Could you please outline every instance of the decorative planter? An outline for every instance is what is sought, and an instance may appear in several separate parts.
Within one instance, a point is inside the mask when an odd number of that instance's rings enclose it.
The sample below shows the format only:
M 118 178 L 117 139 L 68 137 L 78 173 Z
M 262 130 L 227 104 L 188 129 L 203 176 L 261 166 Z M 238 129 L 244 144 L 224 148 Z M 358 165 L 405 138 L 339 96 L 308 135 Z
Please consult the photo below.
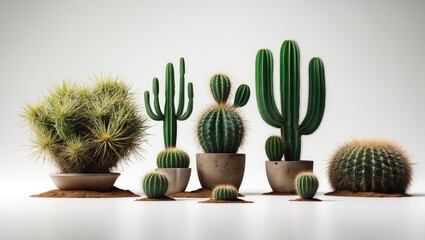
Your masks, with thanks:
M 168 184 L 168 188 L 165 194 L 166 195 L 167 195 L 184 192 L 188 184 L 190 178 L 191 172 L 191 168 L 157 168 L 156 171 L 164 172 L 167 176 Z
M 202 187 L 208 189 L 212 189 L 216 186 L 222 184 L 228 184 L 232 185 L 238 189 L 241 185 L 244 173 L 245 165 L 245 154 L 227 153 L 197 153 L 196 158 L 197 170 L 200 183 Z
M 103 192 L 108 191 L 112 188 L 116 180 L 120 175 L 120 173 L 112 173 L 90 174 L 64 174 L 58 173 L 60 174 L 48 174 L 58 189 L 63 190 L 82 190 L 101 191 Z
M 266 161 L 265 164 L 268 181 L 271 187 L 274 192 L 283 193 L 296 193 L 295 186 L 295 179 L 298 173 L 305 171 L 313 171 L 313 161 Z

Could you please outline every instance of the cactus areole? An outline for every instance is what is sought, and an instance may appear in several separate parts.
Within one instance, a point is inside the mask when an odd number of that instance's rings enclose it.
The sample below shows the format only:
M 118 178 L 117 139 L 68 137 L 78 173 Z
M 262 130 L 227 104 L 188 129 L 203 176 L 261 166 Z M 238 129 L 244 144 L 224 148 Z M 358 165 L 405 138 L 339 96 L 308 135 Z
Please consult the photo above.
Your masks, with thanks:
M 320 58 L 314 58 L 310 61 L 309 68 L 309 93 L 307 113 L 303 121 L 299 124 L 300 92 L 300 53 L 299 48 L 296 42 L 291 40 L 283 41 L 280 52 L 280 98 L 282 113 L 279 112 L 274 96 L 273 83 L 273 56 L 270 50 L 266 49 L 259 50 L 256 57 L 256 88 L 257 104 L 261 115 L 265 122 L 274 127 L 281 129 L 281 134 L 284 146 L 284 158 L 288 161 L 296 161 L 300 160 L 301 146 L 301 136 L 311 134 L 317 129 L 321 122 L 325 107 L 325 74 L 323 62 Z

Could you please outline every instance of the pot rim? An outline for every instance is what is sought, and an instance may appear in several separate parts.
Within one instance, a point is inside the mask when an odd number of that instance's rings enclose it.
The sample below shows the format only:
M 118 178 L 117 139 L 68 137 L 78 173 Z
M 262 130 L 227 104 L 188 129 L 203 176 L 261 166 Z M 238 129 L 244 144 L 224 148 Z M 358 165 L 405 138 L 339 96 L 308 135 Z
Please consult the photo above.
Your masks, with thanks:
M 81 176 L 88 177 L 94 177 L 111 176 L 117 176 L 122 175 L 119 173 L 49 173 L 49 176 L 60 177 L 83 177 Z

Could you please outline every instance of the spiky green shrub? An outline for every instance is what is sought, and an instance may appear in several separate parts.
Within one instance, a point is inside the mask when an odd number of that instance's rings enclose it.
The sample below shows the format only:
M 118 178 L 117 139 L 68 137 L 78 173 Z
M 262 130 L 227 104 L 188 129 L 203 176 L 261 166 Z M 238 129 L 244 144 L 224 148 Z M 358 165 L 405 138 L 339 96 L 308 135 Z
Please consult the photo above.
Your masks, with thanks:
M 295 183 L 296 191 L 299 196 L 304 199 L 312 199 L 316 193 L 319 185 L 319 182 L 316 176 L 311 172 L 302 172 L 297 175 L 295 179 Z
M 282 140 L 280 136 L 272 136 L 268 138 L 265 145 L 265 148 L 267 156 L 270 161 L 279 161 L 282 159 L 284 152 L 283 148 L 283 144 Z
M 341 146 L 332 157 L 329 166 L 329 179 L 332 187 L 336 190 L 347 190 L 357 192 L 359 191 L 364 192 L 368 191 L 386 193 L 405 193 L 412 180 L 412 167 L 410 161 L 402 149 L 396 144 L 392 142 L 384 140 L 354 140 Z
M 206 153 L 236 153 L 244 140 L 245 132 L 244 122 L 236 108 L 245 106 L 249 99 L 250 95 L 250 89 L 247 85 L 243 84 L 239 86 L 235 95 L 234 105 L 230 105 L 226 103 L 231 90 L 231 83 L 228 77 L 222 74 L 216 74 L 211 78 L 210 85 L 211 91 L 217 103 L 206 110 L 202 115 L 198 123 L 197 130 L 198 139 L 201 146 Z
M 116 78 L 102 77 L 96 79 L 92 86 L 81 86 L 70 83 L 65 83 L 50 90 L 47 96 L 41 101 L 34 105 L 27 105 L 24 110 L 23 117 L 34 133 L 33 143 L 37 154 L 43 158 L 51 160 L 59 169 L 63 173 L 108 173 L 121 161 L 127 160 L 133 155 L 138 156 L 140 152 L 140 144 L 145 141 L 146 133 L 146 118 L 141 115 L 133 94 L 125 83 Z
M 176 111 L 174 100 L 175 92 L 175 84 L 174 67 L 172 63 L 167 63 L 166 68 L 165 103 L 163 111 L 161 109 L 159 99 L 159 82 L 157 78 L 153 78 L 153 84 L 152 88 L 154 97 L 154 105 L 155 113 L 152 109 L 150 102 L 150 95 L 149 91 L 146 91 L 144 97 L 145 105 L 148 116 L 155 121 L 163 121 L 163 126 L 164 142 L 166 149 L 160 153 L 157 159 L 158 167 L 161 168 L 189 167 L 189 156 L 181 150 L 176 150 L 177 130 L 177 120 L 182 121 L 188 119 L 192 112 L 193 106 L 193 87 L 192 83 L 188 83 L 187 87 L 188 89 L 188 96 L 189 100 L 186 111 L 183 113 L 185 102 L 184 94 L 185 92 L 185 63 L 184 58 L 180 58 L 180 74 L 179 97 L 179 103 Z
M 288 40 L 283 42 L 280 52 L 280 96 L 282 113 L 280 113 L 276 104 L 274 96 L 273 81 L 273 56 L 271 51 L 267 49 L 262 49 L 258 51 L 256 58 L 256 92 L 258 108 L 263 119 L 266 123 L 274 127 L 281 129 L 281 135 L 284 145 L 284 155 L 286 161 L 299 161 L 301 150 L 301 136 L 313 133 L 319 126 L 323 117 L 325 106 L 325 77 L 323 61 L 319 58 L 314 58 L 310 61 L 309 68 L 309 98 L 307 112 L 303 121 L 299 124 L 300 90 L 300 53 L 298 45 L 294 40 Z
M 213 189 L 212 195 L 214 200 L 228 200 L 233 201 L 231 200 L 236 200 L 238 196 L 238 191 L 234 186 L 230 185 L 219 185 Z
M 155 199 L 163 198 L 168 188 L 168 180 L 166 174 L 156 171 L 155 172 L 151 172 L 146 175 L 143 179 L 142 185 L 145 195 L 149 198 L 157 198 Z

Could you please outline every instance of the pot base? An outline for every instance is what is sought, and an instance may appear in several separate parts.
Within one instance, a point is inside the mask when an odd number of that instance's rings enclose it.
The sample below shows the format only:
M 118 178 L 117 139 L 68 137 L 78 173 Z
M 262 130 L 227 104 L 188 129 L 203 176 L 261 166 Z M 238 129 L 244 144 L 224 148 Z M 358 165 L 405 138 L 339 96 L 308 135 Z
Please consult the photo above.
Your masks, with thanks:
M 157 168 L 156 171 L 159 171 L 166 174 L 167 176 L 168 184 L 168 188 L 165 194 L 167 196 L 172 194 L 184 192 L 188 184 L 190 178 L 191 172 L 191 168 Z
M 313 161 L 266 161 L 265 166 L 266 164 L 266 171 L 268 180 L 273 192 L 282 193 L 292 193 L 296 194 L 295 185 L 295 179 L 297 175 L 301 172 L 306 171 L 313 171 Z

